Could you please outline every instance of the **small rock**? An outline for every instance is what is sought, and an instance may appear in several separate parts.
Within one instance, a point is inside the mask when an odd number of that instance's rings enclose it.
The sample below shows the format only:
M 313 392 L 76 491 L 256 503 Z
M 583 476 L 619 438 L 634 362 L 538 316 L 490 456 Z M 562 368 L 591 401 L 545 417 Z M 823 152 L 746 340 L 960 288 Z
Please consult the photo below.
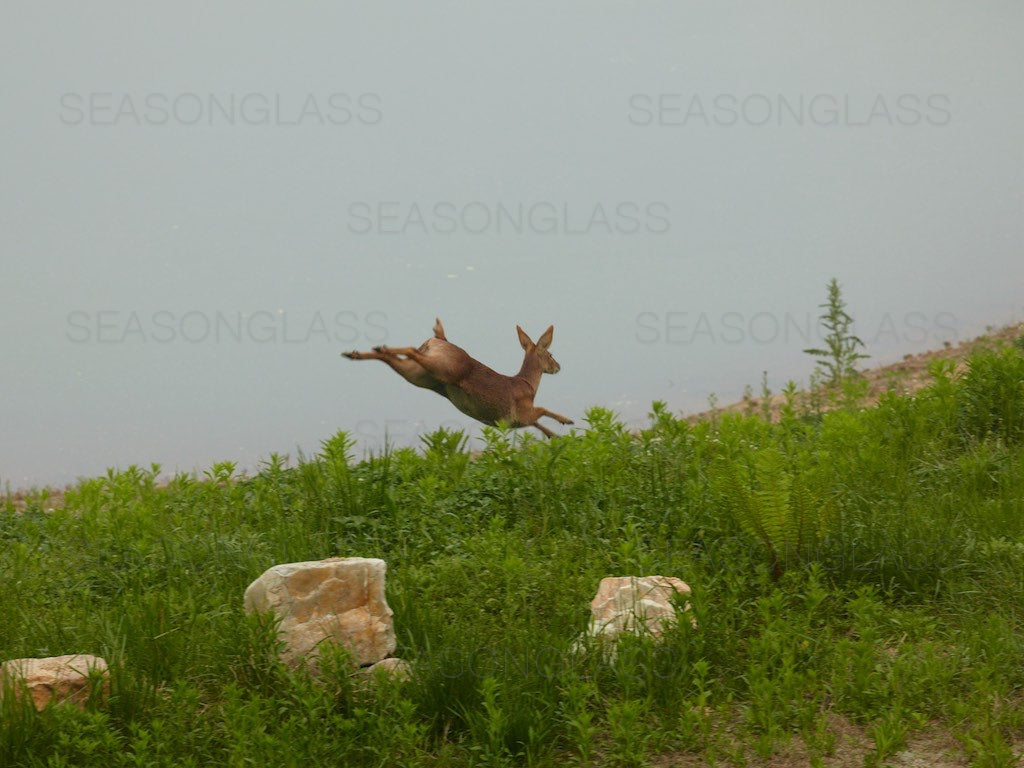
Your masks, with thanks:
M 386 562 L 371 558 L 330 558 L 325 560 L 274 565 L 245 589 L 244 605 L 247 612 L 274 612 L 280 619 L 279 629 L 285 645 L 281 653 L 282 660 L 293 667 L 304 661 L 316 663 L 321 642 L 334 642 L 347 649 L 356 665 L 372 664 L 388 657 L 396 648 L 391 609 L 385 599 Z
M 691 588 L 677 577 L 640 576 L 606 577 L 600 583 L 597 594 L 591 603 L 592 616 L 588 634 L 613 640 L 622 633 L 640 634 L 646 633 L 656 637 L 661 635 L 665 626 L 673 624 L 677 621 L 676 609 L 671 598 L 676 594 L 690 595 Z M 690 610 L 687 602 L 684 610 Z
M 104 659 L 96 656 L 81 654 L 39 658 L 26 658 L 10 660 L 0 665 L 0 683 L 5 687 L 13 684 L 15 691 L 27 689 L 37 710 L 41 710 L 52 700 L 56 703 L 66 702 L 82 708 L 93 691 L 93 679 L 97 674 L 103 679 L 100 690 L 102 697 L 108 695 L 110 687 L 108 665 Z
M 389 657 L 384 659 L 361 670 L 362 673 L 371 678 L 379 674 L 392 679 L 401 680 L 407 680 L 411 678 L 412 670 L 411 665 L 406 660 L 393 657 Z

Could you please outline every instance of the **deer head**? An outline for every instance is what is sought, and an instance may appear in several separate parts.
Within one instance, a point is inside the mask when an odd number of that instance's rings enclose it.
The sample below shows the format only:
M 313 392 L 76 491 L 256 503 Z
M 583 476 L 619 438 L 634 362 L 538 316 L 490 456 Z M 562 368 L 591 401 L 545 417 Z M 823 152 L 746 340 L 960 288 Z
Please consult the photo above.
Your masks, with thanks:
M 516 328 L 522 348 L 526 353 L 524 368 L 530 360 L 534 358 L 542 373 L 554 374 L 559 372 L 560 366 L 548 350 L 553 338 L 553 325 L 548 328 L 539 338 L 535 345 L 521 327 L 517 325 Z

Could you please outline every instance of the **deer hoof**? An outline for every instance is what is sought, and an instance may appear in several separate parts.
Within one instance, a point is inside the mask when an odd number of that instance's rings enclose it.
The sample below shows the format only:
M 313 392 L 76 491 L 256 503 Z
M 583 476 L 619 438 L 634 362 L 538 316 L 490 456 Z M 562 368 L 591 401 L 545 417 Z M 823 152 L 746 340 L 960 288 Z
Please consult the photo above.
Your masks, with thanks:
M 346 358 L 355 360 L 359 359 L 359 353 L 355 351 L 348 352 L 342 352 L 341 355 Z
M 373 352 L 383 353 L 387 351 L 387 347 L 384 345 L 381 345 L 373 347 Z

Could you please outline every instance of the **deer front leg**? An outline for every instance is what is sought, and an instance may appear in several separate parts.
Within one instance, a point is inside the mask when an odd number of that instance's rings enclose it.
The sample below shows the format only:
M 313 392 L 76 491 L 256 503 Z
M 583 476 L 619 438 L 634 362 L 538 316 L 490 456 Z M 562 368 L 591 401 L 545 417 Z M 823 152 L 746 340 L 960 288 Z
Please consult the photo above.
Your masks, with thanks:
M 567 425 L 574 424 L 572 420 L 565 416 L 556 413 L 542 407 L 536 407 L 539 412 L 537 417 L 544 416 L 552 418 L 563 424 Z
M 543 433 L 546 437 L 551 438 L 557 434 L 540 424 L 539 420 L 541 416 L 548 416 L 554 418 L 564 424 L 572 424 L 573 422 L 568 418 L 552 412 L 542 407 L 537 406 L 533 406 L 529 412 L 529 418 L 525 419 L 521 422 L 523 426 L 533 426 Z
M 538 422 L 531 425 L 541 431 L 548 439 L 556 437 L 556 433 L 547 428 L 543 426 Z

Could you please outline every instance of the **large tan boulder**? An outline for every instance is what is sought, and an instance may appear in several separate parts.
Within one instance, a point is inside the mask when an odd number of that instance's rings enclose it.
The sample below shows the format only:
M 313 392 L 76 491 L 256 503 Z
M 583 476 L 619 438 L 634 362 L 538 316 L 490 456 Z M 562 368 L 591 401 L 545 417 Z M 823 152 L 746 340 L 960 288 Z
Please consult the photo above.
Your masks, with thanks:
M 691 593 L 690 587 L 678 578 L 656 575 L 638 577 L 634 576 L 610 577 L 602 579 L 597 593 L 591 603 L 592 615 L 589 632 L 592 636 L 613 640 L 623 633 L 661 635 L 665 627 L 675 624 L 677 620 L 677 612 L 672 600 L 676 594 L 687 595 Z M 685 603 L 684 610 L 689 610 L 689 604 Z
M 281 654 L 282 661 L 293 666 L 305 661 L 316 663 L 322 642 L 336 643 L 348 650 L 356 665 L 366 665 L 381 661 L 395 650 L 396 645 L 391 610 L 385 599 L 386 563 L 380 559 L 352 557 L 274 565 L 245 589 L 244 605 L 247 612 L 272 612 L 279 617 L 281 638 L 285 644 Z
M 84 705 L 94 691 L 103 696 L 109 694 L 110 685 L 108 665 L 104 659 L 96 656 L 81 654 L 39 658 L 25 658 L 10 660 L 0 665 L 0 691 L 12 690 L 16 693 L 27 690 L 36 709 L 41 711 L 49 702 L 70 704 L 80 707 Z M 98 688 L 94 687 L 96 678 L 101 681 Z

